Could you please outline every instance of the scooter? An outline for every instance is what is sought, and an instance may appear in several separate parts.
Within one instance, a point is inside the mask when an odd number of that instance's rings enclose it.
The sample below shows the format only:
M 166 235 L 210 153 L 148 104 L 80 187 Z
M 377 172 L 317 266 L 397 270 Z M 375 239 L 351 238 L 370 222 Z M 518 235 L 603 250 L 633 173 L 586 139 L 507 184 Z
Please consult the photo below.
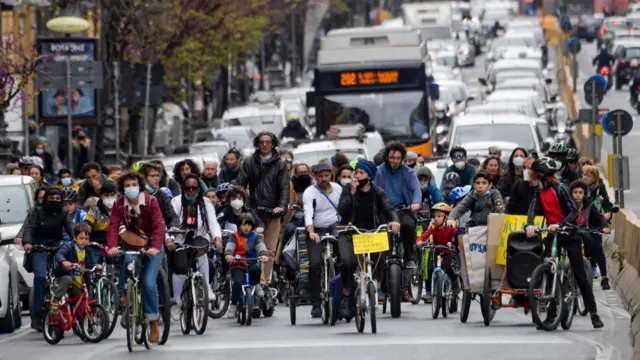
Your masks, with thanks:
M 611 88 L 612 84 L 612 75 L 611 68 L 607 65 L 603 65 L 598 71 L 598 73 L 607 79 L 607 83 L 605 91 L 605 93 Z

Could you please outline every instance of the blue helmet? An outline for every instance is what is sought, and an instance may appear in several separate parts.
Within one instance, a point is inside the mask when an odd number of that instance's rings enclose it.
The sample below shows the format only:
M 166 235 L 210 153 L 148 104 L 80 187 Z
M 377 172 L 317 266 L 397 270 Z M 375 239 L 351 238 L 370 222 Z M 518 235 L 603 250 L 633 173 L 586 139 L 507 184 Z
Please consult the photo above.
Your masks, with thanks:
M 173 195 L 170 189 L 166 187 L 162 187 L 160 188 L 171 200 L 173 197 Z
M 230 190 L 233 186 L 231 183 L 223 183 L 217 186 L 216 193 L 217 194 L 225 193 Z
M 457 187 L 452 190 L 449 195 L 450 201 L 455 202 L 463 198 L 470 193 L 471 189 L 471 185 L 467 185 L 463 187 Z

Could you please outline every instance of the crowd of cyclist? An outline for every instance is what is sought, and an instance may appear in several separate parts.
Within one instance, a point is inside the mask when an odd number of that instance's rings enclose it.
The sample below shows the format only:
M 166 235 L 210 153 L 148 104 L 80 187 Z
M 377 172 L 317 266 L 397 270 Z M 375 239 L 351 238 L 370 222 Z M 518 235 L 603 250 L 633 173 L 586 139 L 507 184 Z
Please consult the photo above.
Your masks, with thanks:
M 236 256 L 262 258 L 262 265 L 250 269 L 252 283 L 257 284 L 256 295 L 260 297 L 269 289 L 272 268 L 279 251 L 300 227 L 306 228 L 310 263 L 309 286 L 312 318 L 321 317 L 322 234 L 335 233 L 338 225 L 352 224 L 361 229 L 372 229 L 387 223 L 391 231 L 399 234 L 404 246 L 404 264 L 407 269 L 415 269 L 414 246 L 429 240 L 441 246 L 455 241 L 459 233 L 468 227 L 486 225 L 489 213 L 528 215 L 527 235 L 534 236 L 533 217 L 544 214 L 551 233 L 564 223 L 598 227 L 607 231 L 612 205 L 597 170 L 589 159 L 580 159 L 577 151 L 555 143 L 545 158 L 523 147 L 513 150 L 507 162 L 503 162 L 501 149 L 493 146 L 482 163 L 468 159 L 465 148 L 453 146 L 449 155 L 453 165 L 447 168 L 439 187 L 421 155 L 409 152 L 400 143 L 390 143 L 376 155 L 373 162 L 362 159 L 349 159 L 341 152 L 316 164 L 296 163 L 291 152 L 278 152 L 279 138 L 272 133 L 262 132 L 254 139 L 255 153 L 244 160 L 234 148 L 226 153 L 219 173 L 216 163 L 197 164 L 189 158 L 177 163 L 170 178 L 161 161 L 154 160 L 135 163 L 130 169 L 107 167 L 91 162 L 83 164 L 80 175 L 61 168 L 55 185 L 48 185 L 34 168 L 43 166 L 35 158 L 23 157 L 11 169 L 10 174 L 33 176 L 40 186 L 35 194 L 35 207 L 30 210 L 16 241 L 27 252 L 34 276 L 32 313 L 32 328 L 42 332 L 47 262 L 47 254 L 33 249 L 34 245 L 54 246 L 62 241 L 74 242 L 74 226 L 89 224 L 91 241 L 103 244 L 104 250 L 76 245 L 74 259 L 87 259 L 84 263 L 101 264 L 104 255 L 119 256 L 121 239 L 129 232 L 149 240 L 142 278 L 144 313 L 150 324 L 150 342 L 158 342 L 158 294 L 156 278 L 165 258 L 172 268 L 175 246 L 186 240 L 168 235 L 171 228 L 188 229 L 205 238 L 231 263 Z M 602 289 L 609 289 L 601 237 L 561 235 L 559 244 L 566 248 L 594 327 L 603 327 L 582 260 L 581 239 L 592 261 L 594 275 L 600 275 Z M 358 263 L 350 237 L 341 237 L 337 243 L 344 298 L 339 310 L 344 318 L 351 318 L 354 310 L 348 301 Z M 171 275 L 173 286 L 174 311 L 179 309 L 184 275 Z M 244 270 L 234 267 L 232 304 L 237 304 Z M 210 269 L 204 252 L 199 254 L 199 269 L 209 284 Z M 416 228 L 421 221 L 429 221 L 429 228 L 421 237 L 416 237 Z M 61 256 L 54 265 L 67 269 L 70 263 Z M 413 300 L 410 289 L 404 289 L 404 301 Z M 223 229 L 234 235 L 223 242 Z M 458 261 L 451 250 L 448 262 Z M 454 279 L 453 266 L 449 264 L 448 271 Z M 458 292 L 461 284 L 455 279 L 454 287 Z M 209 287 L 209 301 L 216 296 Z M 121 271 L 121 288 L 124 283 L 124 271 Z M 228 317 L 236 317 L 233 307 Z M 66 289 L 69 280 L 60 284 Z M 80 185 L 75 178 L 84 178 Z

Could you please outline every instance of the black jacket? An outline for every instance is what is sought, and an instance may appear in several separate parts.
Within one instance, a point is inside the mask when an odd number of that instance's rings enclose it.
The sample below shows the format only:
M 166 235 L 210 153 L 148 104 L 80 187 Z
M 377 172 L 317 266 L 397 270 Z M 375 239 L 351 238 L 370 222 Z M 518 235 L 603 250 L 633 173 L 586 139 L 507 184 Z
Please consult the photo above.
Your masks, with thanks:
M 227 221 L 234 225 L 236 225 L 237 219 L 238 216 L 233 213 L 233 210 L 230 205 L 227 205 L 222 207 L 219 213 L 217 211 L 217 220 L 222 230 L 226 229 L 228 230 L 230 229 L 226 227 Z M 263 222 L 254 210 L 244 207 L 242 211 L 243 213 L 246 212 L 252 214 L 255 220 L 254 229 L 260 227 L 264 228 L 265 226 Z
M 151 196 L 155 197 L 158 202 L 166 227 L 169 229 L 173 227 L 178 227 L 180 224 L 180 220 L 176 214 L 172 205 L 171 204 L 171 200 L 167 194 L 162 191 L 158 190 Z
M 204 182 L 206 186 L 210 189 L 214 189 L 215 190 L 219 184 L 219 177 L 217 176 L 210 178 L 208 178 L 203 175 L 201 177 L 202 182 Z
M 299 122 L 295 122 L 295 124 L 290 123 L 281 131 L 280 138 L 304 139 L 308 138 L 308 132 Z
M 245 159 L 242 164 L 238 176 L 232 183 L 243 187 L 250 186 L 250 208 L 256 209 L 260 207 L 271 209 L 279 207 L 285 210 L 285 214 L 289 204 L 290 190 L 290 177 L 286 162 L 274 151 L 270 159 L 264 163 L 261 160 L 259 151 L 255 151 L 253 155 Z M 265 220 L 282 216 L 275 216 L 269 213 L 264 214 L 264 211 L 256 211 L 264 221 Z
M 593 202 L 589 199 L 585 199 L 582 208 L 578 210 L 585 215 L 584 219 L 585 223 L 579 227 L 590 229 L 595 229 L 600 230 L 609 227 L 608 223 Z
M 527 182 L 521 179 L 517 181 L 510 189 L 509 200 L 507 204 L 506 213 L 514 215 L 528 215 L 529 207 L 533 199 L 537 187 L 533 187 Z M 535 215 L 544 215 L 538 212 L 537 211 Z
M 218 176 L 220 185 L 221 184 L 225 183 L 229 183 L 233 181 L 237 178 L 240 171 L 240 167 L 236 170 L 225 167 L 223 167 Z
M 611 67 L 613 65 L 614 61 L 614 57 L 607 52 L 600 52 L 593 60 L 591 64 L 595 66 L 597 63 L 597 68 L 599 71 L 601 67 L 607 66 Z
M 74 234 L 74 227 L 72 219 L 68 212 L 63 209 L 56 213 L 49 212 L 42 207 L 35 207 L 30 210 L 23 227 L 24 230 L 22 244 L 53 246 L 63 239 L 63 229 L 69 234 Z
M 398 217 L 389 199 L 386 195 L 383 189 L 372 184 L 371 183 L 374 193 L 374 204 L 373 209 L 361 209 L 356 198 L 351 192 L 350 184 L 344 186 L 338 205 L 338 212 L 341 218 L 341 224 L 345 225 L 353 222 L 356 212 L 367 211 L 372 211 L 374 215 L 375 223 L 379 225 L 386 224 L 390 222 L 399 222 Z M 358 228 L 359 224 L 352 224 Z
M 75 270 L 63 269 L 61 264 L 65 261 L 68 261 L 74 264 L 78 263 L 77 253 L 75 247 L 75 242 L 65 242 L 58 250 L 55 255 L 55 262 L 56 276 L 72 275 Z M 97 265 L 92 262 L 92 257 L 88 255 L 88 250 L 85 248 L 84 269 L 90 269 Z
M 565 167 L 561 174 L 561 178 L 560 181 L 564 184 L 568 186 L 570 186 L 572 182 L 579 179 L 579 175 L 577 171 L 570 170 L 569 168 Z

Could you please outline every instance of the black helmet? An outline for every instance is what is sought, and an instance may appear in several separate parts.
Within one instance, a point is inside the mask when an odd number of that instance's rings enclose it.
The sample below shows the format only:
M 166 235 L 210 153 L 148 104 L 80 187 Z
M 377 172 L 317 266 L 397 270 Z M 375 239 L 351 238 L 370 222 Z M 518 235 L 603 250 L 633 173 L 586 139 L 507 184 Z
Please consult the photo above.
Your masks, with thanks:
M 577 150 L 578 149 L 573 148 L 569 148 L 566 154 L 566 160 L 569 161 L 575 161 L 579 160 L 580 156 L 580 155 Z
M 77 191 L 76 191 L 72 188 L 64 188 L 62 191 L 62 200 L 65 201 L 75 202 L 79 201 L 79 196 Z
M 449 172 L 451 173 L 447 173 L 444 179 L 445 185 L 445 187 L 454 187 L 454 188 L 459 186 L 461 180 L 459 175 L 455 172 Z
M 554 143 L 551 147 L 548 152 L 549 155 L 567 155 L 568 150 L 569 150 L 567 147 L 560 143 Z
M 559 166 L 558 162 L 548 157 L 544 157 L 535 160 L 532 165 L 531 169 L 537 172 L 541 173 L 545 176 L 550 176 L 555 174 L 558 170 Z
M 449 157 L 452 157 L 454 153 L 458 152 L 462 152 L 466 158 L 467 154 L 467 152 L 465 148 L 457 145 L 452 147 L 449 153 Z

